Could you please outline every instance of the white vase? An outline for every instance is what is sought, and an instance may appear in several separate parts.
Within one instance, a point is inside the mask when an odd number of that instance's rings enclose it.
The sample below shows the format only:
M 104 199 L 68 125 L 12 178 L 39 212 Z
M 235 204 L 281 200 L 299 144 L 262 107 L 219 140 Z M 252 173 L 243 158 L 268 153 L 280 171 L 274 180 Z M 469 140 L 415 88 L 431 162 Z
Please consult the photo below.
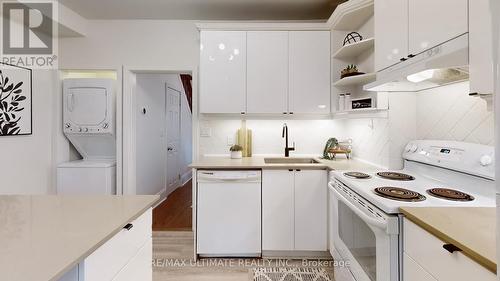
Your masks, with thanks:
M 232 151 L 230 152 L 231 158 L 232 159 L 241 159 L 242 157 L 242 151 Z

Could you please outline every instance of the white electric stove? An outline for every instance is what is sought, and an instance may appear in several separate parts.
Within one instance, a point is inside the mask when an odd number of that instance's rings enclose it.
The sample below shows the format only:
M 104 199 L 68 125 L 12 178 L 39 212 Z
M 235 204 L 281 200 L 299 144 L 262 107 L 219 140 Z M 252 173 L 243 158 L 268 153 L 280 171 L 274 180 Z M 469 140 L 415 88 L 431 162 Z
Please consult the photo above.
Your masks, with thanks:
M 336 281 L 401 281 L 402 231 L 402 219 L 399 208 L 404 207 L 495 207 L 494 164 L 494 147 L 460 142 L 420 140 L 411 142 L 407 145 L 403 154 L 404 166 L 403 170 L 370 172 L 362 171 L 331 171 L 329 184 L 330 194 L 331 240 L 333 244 L 332 251 L 334 258 L 350 262 L 350 267 L 336 269 Z

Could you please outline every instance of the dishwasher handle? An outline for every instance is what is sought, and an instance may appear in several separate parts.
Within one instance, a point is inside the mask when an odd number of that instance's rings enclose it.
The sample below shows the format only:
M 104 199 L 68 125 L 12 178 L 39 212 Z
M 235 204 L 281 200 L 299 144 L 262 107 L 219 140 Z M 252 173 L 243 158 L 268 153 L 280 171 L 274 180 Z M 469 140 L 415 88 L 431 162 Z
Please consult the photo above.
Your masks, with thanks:
M 216 171 L 199 171 L 197 175 L 197 181 L 200 182 L 261 182 L 261 171 L 241 172 L 234 171 L 236 172 Z

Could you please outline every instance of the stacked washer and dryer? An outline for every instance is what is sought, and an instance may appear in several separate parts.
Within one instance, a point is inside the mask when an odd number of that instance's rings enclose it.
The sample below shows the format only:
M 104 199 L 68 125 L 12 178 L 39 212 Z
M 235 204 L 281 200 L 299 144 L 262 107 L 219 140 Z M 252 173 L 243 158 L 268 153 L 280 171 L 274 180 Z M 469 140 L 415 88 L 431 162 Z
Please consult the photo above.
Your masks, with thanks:
M 64 79 L 63 84 L 63 130 L 65 135 L 84 159 L 62 163 L 57 168 L 57 193 L 71 195 L 109 195 L 116 194 L 116 145 L 115 122 L 114 79 L 105 79 L 84 78 L 80 79 Z

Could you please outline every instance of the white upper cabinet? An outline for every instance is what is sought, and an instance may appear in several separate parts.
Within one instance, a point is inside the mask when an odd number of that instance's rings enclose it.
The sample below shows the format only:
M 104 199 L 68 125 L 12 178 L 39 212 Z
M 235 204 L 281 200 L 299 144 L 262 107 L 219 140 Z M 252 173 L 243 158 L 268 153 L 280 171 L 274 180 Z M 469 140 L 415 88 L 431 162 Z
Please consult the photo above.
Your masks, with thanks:
M 288 31 L 251 31 L 247 33 L 247 113 L 284 113 L 288 111 Z
M 290 113 L 304 114 L 315 113 L 330 113 L 330 31 L 289 31 L 289 109 Z
M 468 32 L 468 0 L 375 0 L 375 70 L 379 71 L 398 63 L 409 59 L 416 55 Z
M 493 94 L 494 88 L 494 75 L 492 44 L 492 22 L 489 3 L 491 1 L 485 0 L 471 0 L 469 3 L 469 60 L 470 92 L 480 95 L 488 95 Z
M 468 32 L 468 0 L 409 0 L 409 54 L 415 55 L 456 37 Z
M 374 25 L 376 38 L 375 43 L 375 70 L 378 71 L 398 63 L 408 55 L 408 0 L 375 0 L 375 21 Z
M 200 113 L 244 113 L 246 109 L 246 32 L 242 31 L 201 31 L 200 61 Z

